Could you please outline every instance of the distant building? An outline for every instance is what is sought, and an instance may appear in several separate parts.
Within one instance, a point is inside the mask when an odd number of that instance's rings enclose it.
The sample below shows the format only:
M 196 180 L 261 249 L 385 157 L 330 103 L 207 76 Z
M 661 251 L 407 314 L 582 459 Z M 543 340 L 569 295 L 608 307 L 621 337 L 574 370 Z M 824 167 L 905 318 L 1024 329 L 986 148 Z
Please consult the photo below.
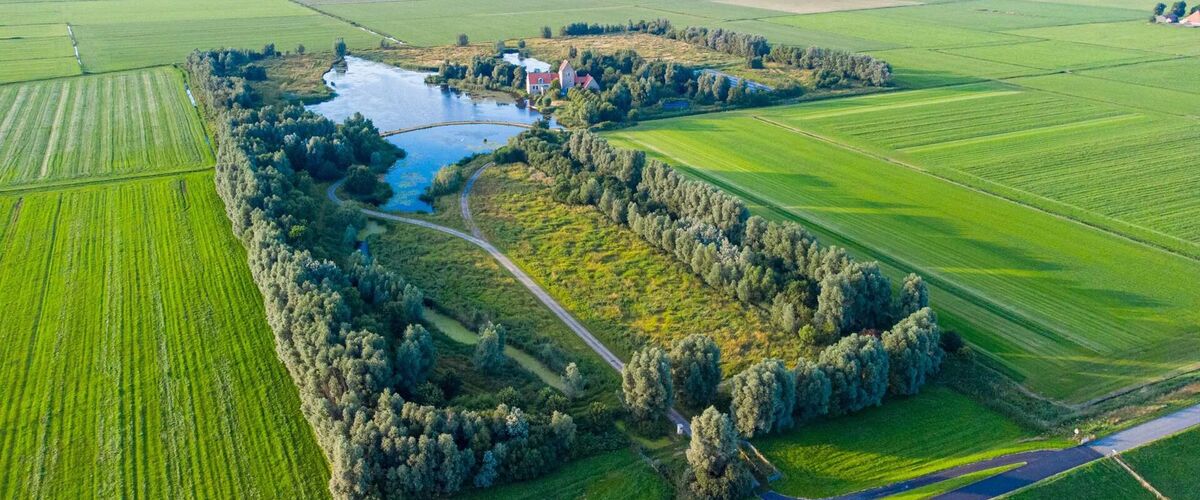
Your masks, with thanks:
M 539 95 L 545 93 L 551 86 L 554 81 L 558 81 L 563 93 L 572 88 L 578 88 L 596 91 L 601 90 L 598 82 L 590 75 L 579 75 L 568 60 L 563 60 L 557 73 L 545 72 L 533 72 L 527 74 L 526 91 L 531 95 Z
M 1197 10 L 1185 18 L 1179 21 L 1181 25 L 1193 27 L 1200 27 L 1200 10 Z

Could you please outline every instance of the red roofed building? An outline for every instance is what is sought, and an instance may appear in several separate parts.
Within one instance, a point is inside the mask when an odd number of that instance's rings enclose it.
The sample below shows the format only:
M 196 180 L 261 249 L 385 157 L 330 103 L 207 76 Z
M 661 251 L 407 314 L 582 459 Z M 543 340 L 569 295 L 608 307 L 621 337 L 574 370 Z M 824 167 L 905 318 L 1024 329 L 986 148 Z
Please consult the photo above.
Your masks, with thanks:
M 1196 27 L 1200 27 L 1200 10 L 1197 10 L 1178 22 L 1183 25 Z
M 596 91 L 600 90 L 598 82 L 589 75 L 578 75 L 568 60 L 563 60 L 557 73 L 543 72 L 533 72 L 527 74 L 526 91 L 531 95 L 539 95 L 547 91 L 555 80 L 559 81 L 563 92 L 572 88 L 579 88 Z

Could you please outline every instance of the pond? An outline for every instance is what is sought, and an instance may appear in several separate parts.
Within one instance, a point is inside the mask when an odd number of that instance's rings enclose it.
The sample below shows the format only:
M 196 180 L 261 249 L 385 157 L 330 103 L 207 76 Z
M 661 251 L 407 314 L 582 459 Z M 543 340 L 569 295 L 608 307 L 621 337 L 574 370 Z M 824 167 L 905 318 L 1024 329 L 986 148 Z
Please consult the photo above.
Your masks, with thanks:
M 508 52 L 503 54 L 503 60 L 511 64 L 522 66 L 528 72 L 548 72 L 552 69 L 550 64 L 534 58 L 522 58 L 519 53 L 513 52 Z
M 496 121 L 532 123 L 543 117 L 538 111 L 517 105 L 514 99 L 502 94 L 484 97 L 474 96 L 425 83 L 430 73 L 408 70 L 355 57 L 347 57 L 346 69 L 333 69 L 324 75 L 325 83 L 337 93 L 333 99 L 307 108 L 339 123 L 357 111 L 372 120 L 382 132 L 429 124 L 456 121 Z M 410 132 L 389 137 L 389 141 L 407 151 L 407 157 L 397 162 L 385 176 L 395 191 L 395 196 L 381 207 L 386 210 L 430 212 L 433 207 L 418 199 L 439 168 L 471 154 L 489 152 L 521 132 L 521 127 L 487 124 L 471 124 L 439 127 Z

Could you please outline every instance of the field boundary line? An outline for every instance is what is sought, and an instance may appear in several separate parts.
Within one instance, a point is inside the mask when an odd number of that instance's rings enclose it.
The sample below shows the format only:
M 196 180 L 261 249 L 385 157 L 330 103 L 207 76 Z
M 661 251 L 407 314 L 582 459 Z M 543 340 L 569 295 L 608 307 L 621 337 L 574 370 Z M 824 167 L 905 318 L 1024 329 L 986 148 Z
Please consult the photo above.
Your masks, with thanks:
M 806 136 L 849 151 L 911 170 L 952 184 L 970 190 L 1043 213 L 1061 220 L 1068 221 L 1103 234 L 1110 235 L 1144 247 L 1196 262 L 1200 262 L 1200 257 L 1187 254 L 1168 248 L 1162 245 L 1111 230 L 1077 218 L 1058 213 L 975 186 L 948 177 L 914 164 L 848 144 L 813 132 L 801 129 L 758 115 L 753 115 L 754 119 Z M 1122 221 L 1109 219 L 1110 222 L 1127 226 L 1193 246 L 1197 244 L 1170 235 Z M 1043 200 L 1082 211 L 1086 210 L 1018 189 L 1004 187 Z M 1090 212 L 1088 213 L 1099 218 L 1107 218 Z M 994 183 L 985 179 L 978 179 L 982 182 Z
M 1142 487 L 1154 495 L 1160 500 L 1170 500 L 1160 492 L 1142 476 L 1138 473 L 1121 458 L 1120 455 L 1114 454 L 1113 457 L 1114 461 L 1127 471 Z
M 342 22 L 369 33 L 394 42 L 401 45 L 411 45 L 385 32 L 379 31 L 361 24 L 355 21 L 325 11 L 320 9 L 315 6 L 307 4 L 297 0 L 289 0 L 290 2 L 319 15 L 331 18 Z
M 215 169 L 213 165 L 208 166 L 161 171 L 147 172 L 125 175 L 91 178 L 87 177 L 81 178 L 30 184 L 0 187 L 0 195 L 21 194 L 52 190 L 77 188 L 105 184 L 137 181 L 162 177 L 168 177 L 208 171 Z

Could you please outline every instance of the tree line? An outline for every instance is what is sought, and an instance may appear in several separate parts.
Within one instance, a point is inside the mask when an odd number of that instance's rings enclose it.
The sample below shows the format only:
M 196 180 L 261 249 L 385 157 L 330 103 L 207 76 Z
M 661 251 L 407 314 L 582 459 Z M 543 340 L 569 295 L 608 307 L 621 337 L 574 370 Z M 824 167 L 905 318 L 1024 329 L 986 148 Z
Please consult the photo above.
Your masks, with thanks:
M 822 246 L 813 235 L 795 222 L 767 220 L 750 214 L 741 201 L 708 184 L 687 179 L 665 163 L 645 157 L 643 152 L 614 148 L 599 136 L 585 131 L 558 133 L 536 129 L 524 132 L 494 154 L 497 162 L 524 161 L 554 179 L 553 197 L 562 202 L 593 206 L 618 224 L 626 225 L 649 243 L 671 255 L 715 289 L 768 313 L 773 325 L 814 345 L 827 345 L 848 334 L 860 332 L 877 333 L 929 305 L 925 281 L 915 274 L 907 277 L 894 298 L 891 283 L 875 262 L 856 262 L 842 248 Z
M 669 351 L 654 347 L 635 352 L 622 373 L 622 399 L 635 423 L 652 427 L 661 421 L 677 400 L 688 409 L 708 408 L 692 421 L 692 441 L 686 456 L 692 470 L 684 487 L 698 498 L 742 498 L 749 493 L 750 477 L 737 455 L 737 441 L 779 431 L 825 416 L 838 416 L 882 404 L 885 394 L 913 395 L 938 371 L 944 354 L 934 313 L 927 307 L 913 313 L 882 335 L 852 334 L 825 348 L 815 360 L 799 359 L 791 369 L 778 359 L 763 359 L 732 378 L 728 415 L 716 411 L 717 389 L 722 379 L 719 347 L 708 336 L 693 334 L 676 342 Z
M 503 403 L 491 411 L 469 411 L 423 405 L 415 402 L 437 359 L 430 334 L 422 325 L 422 291 L 360 253 L 351 257 L 344 268 L 329 260 L 316 258 L 305 246 L 305 230 L 318 216 L 319 200 L 312 195 L 314 179 L 333 180 L 359 166 L 389 165 L 401 152 L 379 137 L 374 124 L 358 115 L 339 125 L 296 106 L 249 108 L 243 104 L 256 102 L 240 71 L 245 54 L 232 51 L 196 51 L 186 61 L 198 96 L 215 128 L 217 152 L 216 184 L 234 231 L 246 248 L 253 278 L 263 296 L 268 322 L 276 337 L 276 350 L 300 390 L 302 412 L 312 426 L 331 467 L 330 492 L 338 498 L 403 498 L 450 494 L 464 489 L 535 477 L 558 466 L 567 459 L 577 430 L 571 417 L 563 413 L 529 414 Z
M 668 19 L 607 25 L 580 23 L 571 23 L 560 29 L 560 34 L 576 36 L 626 32 L 640 32 L 680 41 L 712 50 L 745 58 L 748 68 L 761 68 L 764 61 L 777 63 L 814 71 L 816 88 L 834 88 L 856 84 L 871 86 L 887 86 L 892 78 L 890 64 L 871 56 L 847 51 L 812 46 L 808 47 L 795 47 L 771 44 L 763 35 L 741 33 L 721 28 L 711 28 L 693 26 L 675 27 Z

